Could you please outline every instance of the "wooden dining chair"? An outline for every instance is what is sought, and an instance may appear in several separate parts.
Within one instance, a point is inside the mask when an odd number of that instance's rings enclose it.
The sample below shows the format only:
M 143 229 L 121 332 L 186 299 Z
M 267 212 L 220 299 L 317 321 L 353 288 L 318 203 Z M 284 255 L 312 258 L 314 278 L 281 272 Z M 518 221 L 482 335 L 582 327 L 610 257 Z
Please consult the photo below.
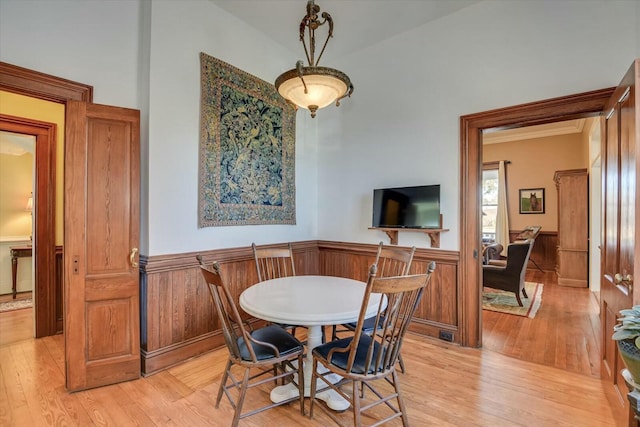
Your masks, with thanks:
M 361 310 L 353 336 L 329 342 L 313 349 L 313 364 L 311 386 L 310 417 L 313 418 L 317 392 L 330 388 L 348 401 L 353 409 L 355 426 L 361 426 L 362 414 L 372 408 L 382 408 L 373 413 L 367 413 L 368 417 L 376 418 L 375 426 L 400 417 L 404 426 L 408 426 L 407 414 L 398 382 L 399 378 L 395 368 L 401 349 L 404 336 L 415 311 L 435 269 L 435 262 L 430 262 L 425 274 L 378 278 L 376 264 L 371 266 Z M 373 325 L 374 333 L 369 334 L 364 331 L 364 326 L 369 298 L 372 293 L 380 293 L 386 296 L 386 307 L 384 297 L 378 306 Z M 335 423 L 341 424 L 334 414 L 323 405 L 319 405 Z M 336 374 L 342 379 L 334 384 L 330 375 Z M 391 385 L 392 391 L 385 383 L 380 387 L 378 381 L 384 381 Z M 350 393 L 341 388 L 350 383 Z M 365 387 L 371 391 L 366 399 L 364 392 Z M 318 372 L 318 365 L 325 367 Z
M 263 281 L 277 278 L 295 276 L 296 274 L 292 247 L 290 243 L 285 247 L 257 247 L 255 243 L 252 243 L 252 247 L 259 281 Z M 304 326 L 281 324 L 277 324 L 295 336 L 297 327 L 304 328 Z M 322 343 L 326 341 L 323 329 L 323 334 Z
M 380 241 L 378 248 L 375 264 L 377 269 L 377 277 L 387 277 L 407 275 L 410 270 L 414 254 L 416 249 L 415 246 L 408 249 L 395 246 L 386 246 Z M 334 325 L 332 331 L 332 340 L 338 339 L 338 333 L 343 332 L 351 332 L 355 330 L 356 326 L 355 321 L 340 325 Z M 375 319 L 370 318 L 365 320 L 363 327 L 366 333 L 372 333 Z M 399 360 L 401 372 L 405 372 L 404 359 L 400 355 Z
M 295 267 L 292 247 L 290 243 L 285 247 L 257 247 L 255 243 L 251 243 L 257 270 L 258 278 L 260 282 L 267 280 L 284 277 L 295 276 Z
M 224 392 L 234 410 L 233 426 L 238 426 L 239 420 L 268 409 L 294 401 L 299 400 L 301 414 L 304 416 L 304 379 L 303 366 L 304 348 L 302 343 L 293 336 L 278 326 L 271 325 L 251 331 L 246 329 L 231 293 L 221 274 L 220 266 L 215 261 L 210 268 L 201 265 L 200 268 L 219 316 L 223 335 L 229 353 L 229 357 L 221 380 L 215 405 L 218 409 Z M 242 412 L 248 390 L 274 380 L 288 378 L 297 379 L 299 395 L 277 402 Z M 241 378 L 236 378 L 231 370 L 234 365 L 245 369 Z M 260 378 L 273 371 L 277 373 L 274 377 Z M 235 389 L 237 393 L 231 393 Z

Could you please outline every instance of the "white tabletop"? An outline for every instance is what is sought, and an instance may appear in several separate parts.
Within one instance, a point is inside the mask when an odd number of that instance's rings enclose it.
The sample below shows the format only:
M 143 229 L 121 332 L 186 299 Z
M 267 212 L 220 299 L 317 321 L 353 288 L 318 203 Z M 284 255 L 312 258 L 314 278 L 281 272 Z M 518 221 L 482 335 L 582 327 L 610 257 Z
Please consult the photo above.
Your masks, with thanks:
M 357 321 L 362 303 L 366 284 L 359 281 L 345 278 L 328 276 L 294 276 L 264 281 L 256 284 L 243 291 L 239 299 L 240 305 L 246 312 L 258 318 L 278 323 L 309 326 L 316 325 L 328 325 L 339 324 Z M 372 294 L 368 306 L 367 317 L 375 314 L 382 294 Z

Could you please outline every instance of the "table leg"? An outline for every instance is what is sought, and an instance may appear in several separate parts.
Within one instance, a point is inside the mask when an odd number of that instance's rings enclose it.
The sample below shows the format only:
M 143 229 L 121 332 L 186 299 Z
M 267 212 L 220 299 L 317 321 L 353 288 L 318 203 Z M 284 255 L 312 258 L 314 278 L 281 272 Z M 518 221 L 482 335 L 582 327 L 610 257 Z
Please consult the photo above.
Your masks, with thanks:
M 18 257 L 13 254 L 12 255 L 12 298 L 16 300 L 17 290 L 17 269 Z
M 313 362 L 312 349 L 322 344 L 322 326 L 318 325 L 308 326 L 307 345 L 307 361 L 303 368 L 304 374 L 305 398 L 310 396 Z M 329 408 L 338 411 L 346 410 L 351 405 L 336 392 L 332 390 L 325 391 L 316 393 L 317 398 L 324 401 Z M 270 397 L 272 402 L 276 403 L 299 395 L 297 385 L 290 383 L 285 385 L 274 388 L 271 392 Z M 337 375 L 333 375 L 331 381 L 338 382 L 341 378 Z M 325 385 L 320 379 L 317 384 L 320 388 Z M 318 369 L 322 369 L 319 365 Z

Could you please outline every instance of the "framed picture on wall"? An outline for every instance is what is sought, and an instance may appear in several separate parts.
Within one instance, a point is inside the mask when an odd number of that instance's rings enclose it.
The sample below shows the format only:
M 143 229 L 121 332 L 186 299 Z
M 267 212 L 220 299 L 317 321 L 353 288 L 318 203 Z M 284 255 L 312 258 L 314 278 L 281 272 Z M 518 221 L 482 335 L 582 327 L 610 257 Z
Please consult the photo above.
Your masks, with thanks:
M 519 189 L 520 213 L 523 214 L 545 214 L 545 188 L 533 188 L 531 189 Z

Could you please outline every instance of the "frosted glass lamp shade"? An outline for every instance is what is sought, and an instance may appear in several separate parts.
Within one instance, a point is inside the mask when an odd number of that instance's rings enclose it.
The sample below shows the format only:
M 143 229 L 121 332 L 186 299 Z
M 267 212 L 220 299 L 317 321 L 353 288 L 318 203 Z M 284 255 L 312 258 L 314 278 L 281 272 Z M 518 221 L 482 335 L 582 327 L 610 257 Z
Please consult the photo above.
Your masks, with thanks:
M 284 73 L 277 78 L 275 84 L 277 90 L 283 97 L 297 106 L 311 111 L 313 118 L 318 109 L 323 108 L 332 103 L 339 105 L 339 100 L 344 97 L 350 94 L 352 86 L 348 76 L 340 71 L 325 67 L 302 67 L 303 75 L 301 79 L 298 69 L 293 69 Z

